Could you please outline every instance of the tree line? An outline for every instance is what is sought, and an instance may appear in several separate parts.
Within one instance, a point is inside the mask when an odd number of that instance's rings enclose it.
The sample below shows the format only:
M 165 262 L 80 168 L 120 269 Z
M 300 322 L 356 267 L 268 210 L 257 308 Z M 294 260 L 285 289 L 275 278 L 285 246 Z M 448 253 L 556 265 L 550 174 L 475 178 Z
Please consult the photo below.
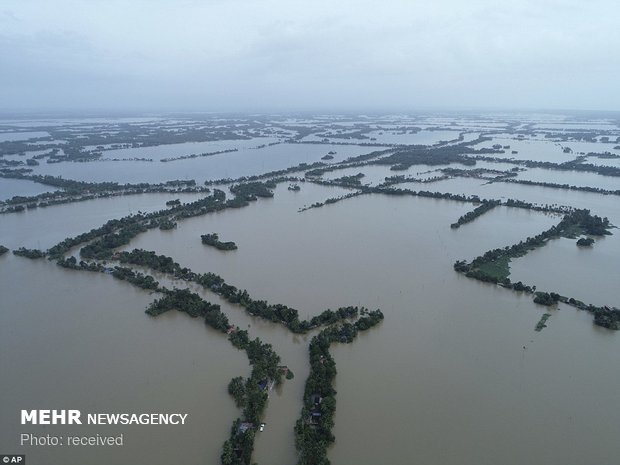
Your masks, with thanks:
M 534 302 L 543 305 L 552 305 L 558 302 L 562 302 L 590 312 L 595 315 L 595 324 L 612 329 L 620 329 L 620 311 L 586 304 L 553 292 L 549 293 L 540 291 L 536 292 L 536 286 L 525 285 L 520 281 L 514 284 L 509 277 L 510 272 L 508 265 L 511 259 L 526 255 L 531 250 L 546 245 L 550 239 L 562 237 L 574 238 L 579 235 L 584 234 L 599 236 L 611 234 L 609 230 L 612 226 L 607 218 L 602 218 L 585 209 L 577 209 L 565 215 L 558 224 L 539 234 L 511 246 L 490 250 L 468 262 L 464 260 L 457 260 L 454 264 L 454 270 L 468 277 L 484 282 L 493 283 L 515 291 L 523 291 L 527 293 L 534 293 Z

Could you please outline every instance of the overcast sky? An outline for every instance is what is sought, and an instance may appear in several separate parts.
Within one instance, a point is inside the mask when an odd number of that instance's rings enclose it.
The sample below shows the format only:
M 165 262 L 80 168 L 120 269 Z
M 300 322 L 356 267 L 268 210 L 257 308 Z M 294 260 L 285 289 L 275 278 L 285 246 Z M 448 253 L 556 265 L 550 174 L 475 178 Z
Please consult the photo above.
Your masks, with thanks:
M 439 108 L 515 108 L 620 110 L 620 2 L 616 0 L 426 0 L 352 0 L 193 0 L 0 0 L 0 111 L 28 110 L 213 111 L 272 111 L 276 110 L 381 111 Z

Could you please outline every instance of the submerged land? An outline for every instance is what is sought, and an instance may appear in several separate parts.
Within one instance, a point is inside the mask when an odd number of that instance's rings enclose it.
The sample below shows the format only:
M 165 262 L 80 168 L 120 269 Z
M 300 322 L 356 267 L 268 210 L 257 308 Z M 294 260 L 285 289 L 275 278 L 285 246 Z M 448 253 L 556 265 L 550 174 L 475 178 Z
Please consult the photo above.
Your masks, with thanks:
M 102 278 L 99 298 L 106 298 L 108 276 L 130 285 L 150 299 L 145 313 L 154 318 L 175 310 L 199 320 L 248 358 L 249 374 L 237 373 L 219 389 L 229 395 L 239 415 L 218 427 L 225 437 L 217 446 L 211 443 L 205 456 L 226 465 L 248 465 L 256 462 L 314 464 L 341 463 L 338 429 L 346 438 L 354 417 L 337 417 L 337 401 L 347 406 L 357 395 L 350 388 L 357 375 L 390 366 L 390 359 L 369 360 L 352 373 L 333 355 L 351 342 L 349 359 L 371 339 L 387 346 L 395 341 L 390 319 L 406 334 L 417 334 L 415 319 L 430 315 L 452 315 L 448 321 L 426 328 L 445 341 L 459 337 L 450 320 L 496 319 L 496 300 L 509 308 L 508 322 L 515 314 L 530 315 L 518 352 L 551 333 L 561 311 L 581 321 L 576 338 L 587 340 L 589 332 L 604 331 L 605 343 L 617 348 L 615 331 L 620 329 L 620 293 L 612 283 L 620 261 L 617 226 L 620 221 L 620 116 L 571 114 L 504 114 L 361 116 L 185 116 L 130 119 L 0 121 L 0 217 L 2 224 L 0 269 L 47 274 L 50 266 L 60 266 L 68 283 L 75 274 Z M 70 219 L 71 211 L 96 211 L 100 202 L 112 202 L 109 210 L 74 225 Z M 268 414 L 288 388 L 291 393 L 283 421 Z M 362 442 L 357 463 L 372 463 L 373 452 Z M 375 403 L 377 412 L 390 402 L 382 393 L 361 401 Z M 399 402 L 417 409 L 425 402 L 403 394 Z M 617 452 L 603 433 L 600 446 L 604 456 Z M 128 212 L 121 206 L 132 198 L 147 207 Z M 325 262 L 308 273 L 302 269 L 323 253 Z M 448 279 L 452 284 L 443 301 L 436 286 Z M 302 339 L 306 359 L 289 358 Z M 264 449 L 272 425 L 283 434 Z M 250 318 L 247 330 L 235 322 L 239 311 Z M 383 437 L 376 448 L 386 454 L 392 442 Z M 481 312 L 466 303 L 469 298 L 485 303 Z M 403 265 L 422 285 L 409 284 Z M 518 397 L 506 392 L 502 402 L 514 403 Z M 18 293 L 31 290 L 27 281 L 20 281 Z M 397 351 L 415 359 L 406 345 Z M 408 463 L 406 453 L 390 462 Z M 375 221 L 391 211 L 390 221 Z M 338 262 L 339 275 L 328 270 Z M 347 225 L 348 212 L 358 216 Z M 429 444 L 428 455 L 436 454 L 436 448 Z

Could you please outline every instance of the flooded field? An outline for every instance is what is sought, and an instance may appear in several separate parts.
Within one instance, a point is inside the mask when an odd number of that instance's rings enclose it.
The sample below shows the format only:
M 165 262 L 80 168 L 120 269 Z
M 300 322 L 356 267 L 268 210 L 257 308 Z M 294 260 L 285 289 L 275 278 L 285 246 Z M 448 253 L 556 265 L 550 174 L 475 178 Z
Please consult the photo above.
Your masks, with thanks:
M 72 179 L 94 182 L 112 181 L 122 183 L 132 183 L 143 182 L 156 183 L 174 179 L 196 179 L 202 181 L 245 176 L 283 169 L 302 163 L 311 163 L 318 162 L 331 151 L 336 152 L 333 160 L 340 161 L 346 158 L 371 152 L 373 149 L 353 145 L 349 146 L 313 144 L 280 144 L 259 149 L 245 148 L 238 151 L 205 157 L 177 160 L 167 163 L 156 161 L 150 162 L 129 160 L 120 162 L 104 161 L 95 161 L 88 163 L 60 163 L 35 167 L 34 174 L 61 176 Z M 140 149 L 123 149 L 125 156 L 137 157 L 152 156 L 153 150 L 141 150 L 138 155 L 128 151 Z M 157 151 L 168 156 L 174 153 L 167 148 Z M 195 153 L 193 148 L 190 153 Z
M 363 185 L 378 187 L 390 176 L 403 175 L 423 179 L 440 175 L 443 168 L 510 170 L 511 163 L 478 162 L 474 167 L 457 158 L 450 164 L 417 163 L 404 170 L 392 170 L 390 165 L 362 164 L 296 180 L 283 179 L 263 186 L 274 194 L 238 207 L 185 218 L 178 212 L 172 229 L 152 227 L 115 246 L 114 251 L 153 250 L 198 273 L 214 273 L 256 299 L 293 306 L 302 319 L 350 305 L 382 310 L 385 320 L 350 344 L 333 344 L 331 350 L 337 364 L 334 442 L 327 454 L 333 465 L 412 464 L 615 464 L 620 451 L 617 435 L 620 413 L 615 407 L 620 374 L 615 368 L 620 343 L 616 332 L 593 324 L 592 314 L 562 303 L 547 307 L 534 303 L 531 294 L 517 292 L 455 272 L 453 264 L 517 243 L 559 224 L 562 214 L 500 205 L 456 229 L 449 226 L 479 205 L 468 201 L 364 191 Z M 104 273 L 65 269 L 46 259 L 32 260 L 9 253 L 0 256 L 0 364 L 8 376 L 3 387 L 0 448 L 26 454 L 31 462 L 67 465 L 149 463 L 156 465 L 173 463 L 218 464 L 233 421 L 242 414 L 226 389 L 232 377 L 250 375 L 247 355 L 230 344 L 227 336 L 184 314 L 170 311 L 154 319 L 143 312 L 160 294 L 138 288 Z M 318 117 L 305 119 L 279 119 L 243 130 L 260 135 L 254 141 L 179 142 L 178 155 L 211 148 L 238 147 L 240 151 L 175 162 L 104 161 L 41 163 L 31 173 L 63 176 L 63 180 L 154 182 L 182 179 L 234 178 L 316 161 L 334 151 L 330 165 L 380 148 L 357 145 L 283 143 L 254 150 L 258 140 L 274 140 L 286 134 L 337 130 L 337 118 Z M 269 392 L 264 431 L 256 431 L 252 463 L 287 465 L 297 462 L 294 428 L 302 407 L 305 381 L 310 372 L 308 346 L 318 330 L 296 335 L 283 326 L 248 314 L 243 308 L 196 284 L 136 265 L 133 269 L 151 274 L 164 286 L 190 289 L 206 301 L 220 305 L 231 324 L 270 344 L 295 376 Z M 576 247 L 576 239 L 558 238 L 510 262 L 510 278 L 598 306 L 619 306 L 620 231 L 611 227 L 611 235 L 597 237 L 593 247 Z M 116 196 L 0 214 L 0 245 L 46 250 L 61 241 L 99 227 L 107 221 L 173 208 L 165 203 L 178 198 L 182 206 L 206 197 L 206 192 L 170 193 Z M 26 408 L 69 408 L 92 412 L 188 412 L 186 426 L 99 427 L 96 433 L 124 434 L 125 446 L 101 449 L 95 459 L 88 448 L 15 447 L 23 428 L 40 435 L 58 431 L 57 427 L 19 425 L 19 410 Z M 459 177 L 429 183 L 399 183 L 394 187 L 501 200 L 516 199 L 541 205 L 588 209 L 620 226 L 619 196 Z M 476 135 L 485 130 L 505 131 L 509 125 L 536 124 L 537 133 L 564 123 L 537 115 L 527 119 L 411 117 L 407 125 L 446 126 L 444 131 L 427 131 L 440 139 L 405 142 L 429 144 L 459 136 L 455 125 Z M 575 158 L 552 141 L 516 140 L 503 135 L 474 148 L 510 145 L 515 158 L 561 163 Z M 531 167 L 515 178 L 620 190 L 620 177 Z M 0 186 L 3 201 L 15 195 L 32 196 L 58 188 L 4 170 Z M 175 147 L 163 145 L 104 151 L 104 158 L 161 157 Z M 233 241 L 238 249 L 224 251 L 202 244 L 201 235 L 217 233 L 221 241 Z M 165 122 L 146 118 L 134 132 L 147 134 Z M 358 196 L 299 212 L 302 208 L 359 191 Z M 374 120 L 374 131 L 388 131 L 395 117 Z M 364 119 L 341 119 L 339 128 L 371 123 Z M 93 434 L 93 428 L 70 426 L 64 434 Z M 363 173 L 360 184 L 341 183 L 342 177 Z M 544 313 L 551 314 L 543 331 L 534 330 Z M 240 121 L 217 122 L 233 132 Z M 118 265 L 115 256 L 99 261 L 107 267 Z M 593 122 L 591 130 L 608 130 L 607 123 Z M 229 185 L 220 185 L 229 200 L 235 196 Z M 165 120 L 166 127 L 183 126 L 183 121 Z M 102 120 L 108 132 L 119 122 Z M 79 246 L 69 252 L 79 258 Z

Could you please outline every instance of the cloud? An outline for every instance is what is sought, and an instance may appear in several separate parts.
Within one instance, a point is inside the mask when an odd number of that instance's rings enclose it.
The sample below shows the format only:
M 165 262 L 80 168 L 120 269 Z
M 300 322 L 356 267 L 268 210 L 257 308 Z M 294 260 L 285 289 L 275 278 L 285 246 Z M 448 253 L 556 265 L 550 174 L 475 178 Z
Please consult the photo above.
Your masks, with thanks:
M 182 1 L 63 0 L 54 2 L 8 0 L 1 18 L 0 55 L 5 71 L 0 76 L 0 100 L 11 109 L 61 106 L 82 108 L 244 110 L 325 108 L 414 109 L 418 106 L 498 106 L 502 107 L 620 109 L 620 98 L 614 84 L 620 74 L 620 30 L 615 23 L 620 14 L 620 5 L 613 1 L 595 0 L 588 2 L 544 0 L 516 0 L 512 2 L 437 0 L 429 3 L 417 0 L 359 1 L 240 0 Z

